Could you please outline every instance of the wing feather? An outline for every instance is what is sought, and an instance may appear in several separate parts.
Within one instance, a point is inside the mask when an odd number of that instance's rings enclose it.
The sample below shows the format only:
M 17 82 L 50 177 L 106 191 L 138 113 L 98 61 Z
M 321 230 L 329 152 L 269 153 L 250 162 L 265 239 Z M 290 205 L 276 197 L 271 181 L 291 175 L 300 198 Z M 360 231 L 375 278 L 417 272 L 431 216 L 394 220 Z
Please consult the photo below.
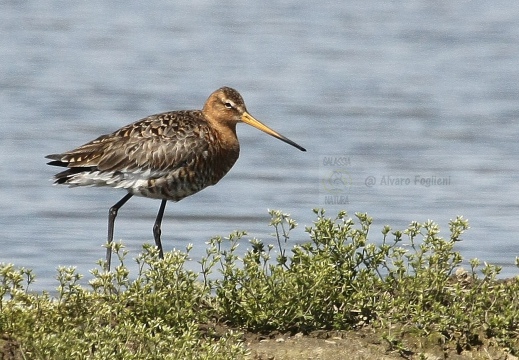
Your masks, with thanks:
M 76 168 L 87 168 L 90 172 L 92 168 L 104 172 L 149 172 L 154 177 L 159 177 L 181 167 L 190 162 L 195 160 L 197 156 L 210 150 L 210 140 L 214 137 L 213 130 L 207 125 L 200 111 L 179 111 L 149 116 L 139 121 L 124 127 L 111 134 L 102 136 L 73 150 L 60 154 L 47 155 L 48 159 L 55 160 L 48 164 Z

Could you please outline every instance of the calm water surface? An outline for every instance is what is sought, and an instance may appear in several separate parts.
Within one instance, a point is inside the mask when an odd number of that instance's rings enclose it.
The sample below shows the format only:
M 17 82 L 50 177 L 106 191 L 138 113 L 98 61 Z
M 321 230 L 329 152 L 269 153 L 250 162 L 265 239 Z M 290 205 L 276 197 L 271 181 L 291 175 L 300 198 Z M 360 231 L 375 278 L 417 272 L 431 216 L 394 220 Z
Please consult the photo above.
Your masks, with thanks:
M 37 273 L 36 290 L 56 288 L 55 270 L 58 265 L 74 266 L 89 279 L 88 272 L 103 255 L 108 208 L 125 194 L 111 189 L 52 187 L 50 179 L 57 169 L 45 165 L 44 155 L 68 150 L 147 115 L 168 110 L 200 108 L 210 92 L 224 85 L 236 87 L 244 97 L 250 113 L 308 149 L 306 154 L 242 124 L 238 129 L 242 147 L 241 158 L 221 183 L 181 202 L 168 204 L 163 227 L 163 243 L 167 251 L 194 243 L 192 268 L 205 252 L 205 241 L 215 235 L 225 236 L 235 229 L 247 230 L 251 237 L 270 239 L 268 208 L 290 212 L 300 225 L 292 237 L 294 242 L 307 240 L 303 228 L 314 220 L 311 208 L 326 207 L 330 216 L 342 209 L 353 212 L 368 212 L 375 219 L 371 234 L 376 241 L 384 224 L 403 230 L 411 221 L 436 220 L 448 237 L 448 220 L 462 214 L 472 225 L 458 247 L 465 259 L 476 258 L 503 266 L 503 277 L 518 274 L 513 261 L 518 254 L 519 156 L 519 9 L 514 1 L 441 3 L 425 1 L 391 2 L 337 2 L 285 1 L 275 5 L 254 5 L 228 1 L 225 5 L 204 1 L 177 3 L 159 0 L 142 3 L 111 3 L 96 1 L 77 3 L 42 1 L 4 1 L 0 15 L 0 124 L 3 132 L 0 138 L 0 214 L 1 244 L 0 261 L 31 268 Z M 160 202 L 134 197 L 118 214 L 115 239 L 123 239 L 132 258 L 140 252 L 142 242 L 152 242 L 151 228 Z M 323 160 L 332 158 L 348 159 L 332 164 Z

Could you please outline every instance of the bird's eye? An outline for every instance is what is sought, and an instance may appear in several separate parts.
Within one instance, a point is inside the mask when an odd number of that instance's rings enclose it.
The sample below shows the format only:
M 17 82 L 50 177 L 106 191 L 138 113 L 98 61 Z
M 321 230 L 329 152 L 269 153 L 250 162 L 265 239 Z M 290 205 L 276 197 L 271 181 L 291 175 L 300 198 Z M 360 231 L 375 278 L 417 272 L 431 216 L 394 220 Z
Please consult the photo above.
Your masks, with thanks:
M 228 101 L 224 103 L 225 107 L 228 109 L 232 109 L 233 107 L 233 103 L 232 103 Z

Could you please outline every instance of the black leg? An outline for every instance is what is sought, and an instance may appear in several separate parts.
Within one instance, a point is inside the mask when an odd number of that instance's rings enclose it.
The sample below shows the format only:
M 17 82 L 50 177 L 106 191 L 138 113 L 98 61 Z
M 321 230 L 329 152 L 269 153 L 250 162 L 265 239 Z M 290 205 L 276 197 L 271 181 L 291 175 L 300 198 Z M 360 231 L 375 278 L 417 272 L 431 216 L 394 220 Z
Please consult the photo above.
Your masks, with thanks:
M 108 237 L 107 241 L 109 245 L 113 242 L 114 227 L 114 223 L 119 209 L 134 195 L 128 192 L 122 199 L 109 209 L 108 226 Z M 111 253 L 112 255 L 111 247 L 107 248 L 106 261 L 106 270 L 110 272 L 111 258 Z
M 159 251 L 159 256 L 162 260 L 163 258 L 163 251 L 160 236 L 161 238 L 161 223 L 163 218 L 164 212 L 166 206 L 167 200 L 162 200 L 153 229 L 153 232 L 156 245 Z

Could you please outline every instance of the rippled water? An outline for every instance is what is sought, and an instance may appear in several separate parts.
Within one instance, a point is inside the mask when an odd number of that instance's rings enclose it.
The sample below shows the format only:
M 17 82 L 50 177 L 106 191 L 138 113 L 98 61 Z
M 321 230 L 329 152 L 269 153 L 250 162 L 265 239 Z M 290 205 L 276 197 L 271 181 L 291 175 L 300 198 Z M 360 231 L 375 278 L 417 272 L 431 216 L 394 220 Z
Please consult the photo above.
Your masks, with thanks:
M 45 165 L 44 155 L 68 150 L 149 114 L 170 110 L 201 107 L 210 92 L 223 85 L 233 86 L 242 93 L 251 114 L 308 149 L 306 154 L 242 124 L 238 130 L 242 146 L 241 158 L 221 183 L 181 202 L 168 204 L 163 225 L 164 250 L 195 244 L 192 254 L 194 261 L 205 253 L 205 243 L 212 235 L 226 235 L 236 229 L 248 230 L 251 237 L 270 238 L 268 207 L 291 213 L 301 225 L 291 239 L 305 241 L 304 227 L 314 220 L 311 208 L 325 206 L 331 215 L 343 208 L 350 213 L 367 212 L 376 219 L 371 233 L 374 241 L 385 223 L 400 230 L 413 220 L 435 219 L 448 236 L 448 220 L 462 214 L 472 223 L 459 248 L 466 259 L 475 257 L 504 266 L 503 276 L 517 275 L 513 262 L 518 252 L 519 165 L 517 161 L 519 124 L 519 9 L 513 1 L 427 2 L 328 2 L 286 1 L 276 4 L 216 3 L 201 1 L 178 3 L 156 0 L 144 3 L 103 2 L 5 1 L 0 12 L 0 126 L 0 167 L 2 183 L 0 190 L 1 261 L 35 269 L 39 281 L 34 288 L 52 290 L 57 265 L 74 265 L 85 275 L 103 255 L 108 208 L 125 194 L 108 189 L 52 187 L 50 179 L 57 170 Z M 134 197 L 118 214 L 115 238 L 124 240 L 132 258 L 136 256 L 143 241 L 152 242 L 151 229 L 160 202 Z M 348 159 L 343 163 L 326 163 L 329 158 Z

